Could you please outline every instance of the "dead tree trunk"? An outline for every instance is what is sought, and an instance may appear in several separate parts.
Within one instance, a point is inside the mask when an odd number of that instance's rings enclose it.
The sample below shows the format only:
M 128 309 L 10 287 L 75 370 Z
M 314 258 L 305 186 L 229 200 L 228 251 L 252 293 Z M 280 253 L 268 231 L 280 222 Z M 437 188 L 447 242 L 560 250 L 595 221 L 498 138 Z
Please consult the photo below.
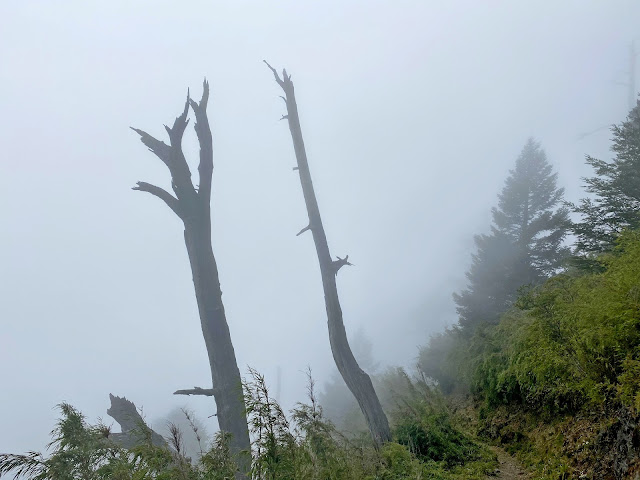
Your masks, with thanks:
M 212 137 L 206 111 L 209 94 L 209 85 L 205 79 L 202 98 L 199 103 L 188 97 L 183 112 L 175 121 L 172 128 L 165 126 L 170 138 L 170 146 L 141 130 L 133 129 L 140 136 L 143 143 L 167 165 L 171 175 L 171 183 L 175 196 L 162 188 L 140 181 L 133 189 L 147 192 L 162 199 L 183 222 L 185 242 L 190 262 L 201 324 L 210 364 L 213 390 L 220 430 L 232 433 L 231 447 L 236 454 L 241 454 L 239 464 L 241 471 L 247 472 L 249 467 L 247 456 L 250 451 L 250 444 L 240 376 L 223 305 L 216 261 L 212 250 L 210 204 L 213 164 Z M 181 144 L 183 135 L 189 121 L 187 116 L 190 105 L 195 115 L 195 128 L 200 146 L 199 179 L 199 188 L 194 188 L 189 167 L 183 154 Z
M 265 62 L 272 71 L 277 82 L 284 91 L 287 110 L 287 115 L 282 118 L 287 118 L 292 138 L 297 162 L 297 166 L 309 219 L 308 226 L 299 231 L 298 236 L 308 230 L 312 232 L 320 267 L 328 321 L 329 336 L 332 353 L 338 369 L 348 387 L 356 399 L 364 415 L 376 447 L 392 439 L 387 418 L 382 408 L 369 376 L 359 366 L 351 350 L 347 338 L 337 291 L 336 278 L 339 269 L 345 265 L 351 265 L 348 261 L 348 256 L 332 261 L 313 186 L 304 145 L 292 80 L 284 69 L 282 80 L 275 69 Z
M 156 446 L 166 446 L 166 442 L 163 437 L 148 426 L 136 408 L 135 404 L 124 397 L 119 397 L 109 394 L 111 405 L 107 412 L 121 427 L 121 433 L 110 433 L 109 438 L 122 447 L 129 449 L 149 441 Z

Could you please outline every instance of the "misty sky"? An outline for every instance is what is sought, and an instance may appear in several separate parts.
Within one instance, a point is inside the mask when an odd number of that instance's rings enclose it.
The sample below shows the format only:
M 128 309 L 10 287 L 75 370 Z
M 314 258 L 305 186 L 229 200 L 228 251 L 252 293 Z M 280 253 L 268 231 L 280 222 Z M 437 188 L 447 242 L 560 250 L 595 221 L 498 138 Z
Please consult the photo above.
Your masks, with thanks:
M 583 155 L 609 156 L 607 125 L 621 121 L 627 113 L 628 48 L 632 39 L 640 40 L 640 2 L 636 1 L 263 1 L 74 1 L 0 0 L 0 214 L 4 228 L 0 240 L 0 364 L 0 453 L 43 449 L 56 417 L 55 405 L 67 400 L 93 420 L 106 416 L 110 393 L 128 396 L 153 420 L 176 406 L 188 405 L 214 429 L 212 399 L 171 396 L 174 389 L 211 384 L 180 220 L 157 198 L 130 189 L 139 180 L 169 187 L 169 172 L 128 127 L 135 126 L 164 139 L 164 129 L 183 109 L 187 88 L 199 99 L 205 75 L 213 88 L 208 112 L 214 135 L 213 234 L 227 316 L 240 368 L 255 367 L 274 385 L 277 367 L 282 366 L 284 406 L 304 398 L 304 370 L 309 364 L 321 385 L 332 369 L 321 283 L 311 235 L 294 236 L 307 222 L 292 146 L 279 89 L 263 59 L 293 75 L 312 176 L 332 254 L 349 257 L 356 266 L 342 269 L 337 279 L 347 331 L 365 330 L 380 364 L 411 366 L 429 335 L 456 320 L 451 294 L 464 286 L 475 234 L 488 230 L 491 206 L 529 135 L 541 142 L 571 201 L 582 197 L 580 177 L 589 174 Z M 183 142 L 196 176 L 197 140 L 190 126 Z

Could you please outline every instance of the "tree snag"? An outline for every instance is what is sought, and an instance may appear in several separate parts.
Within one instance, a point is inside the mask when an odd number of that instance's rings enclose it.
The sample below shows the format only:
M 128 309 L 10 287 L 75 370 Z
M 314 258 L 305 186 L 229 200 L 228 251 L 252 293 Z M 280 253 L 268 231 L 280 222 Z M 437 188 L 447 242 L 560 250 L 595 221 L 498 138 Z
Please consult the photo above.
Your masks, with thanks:
M 304 145 L 291 76 L 284 69 L 282 79 L 273 67 L 264 61 L 273 73 L 276 81 L 284 91 L 287 113 L 283 118 L 288 120 L 297 162 L 297 166 L 309 219 L 308 226 L 302 229 L 298 235 L 308 230 L 312 232 L 320 267 L 327 311 L 329 336 L 332 353 L 338 369 L 346 384 L 356 399 L 364 415 L 376 447 L 392 439 L 387 418 L 382 408 L 369 376 L 360 368 L 351 350 L 347 338 L 337 291 L 336 278 L 339 269 L 345 265 L 351 265 L 347 256 L 332 261 L 313 186 Z
M 209 359 L 212 379 L 212 391 L 216 404 L 220 430 L 232 433 L 231 448 L 238 458 L 238 464 L 241 472 L 248 473 L 250 445 L 240 374 L 237 364 L 223 305 L 216 261 L 212 250 L 210 204 L 213 163 L 212 136 L 206 111 L 209 95 L 209 85 L 205 78 L 202 97 L 199 103 L 190 98 L 189 93 L 182 114 L 176 118 L 172 127 L 165 126 L 170 140 L 170 146 L 143 131 L 131 128 L 141 136 L 141 140 L 168 168 L 171 175 L 171 183 L 175 196 L 160 187 L 139 181 L 133 189 L 147 192 L 163 200 L 183 222 L 185 242 L 190 262 L 201 324 Z M 189 121 L 187 115 L 190 107 L 194 111 L 196 121 L 194 126 L 200 147 L 199 178 L 199 188 L 194 188 L 191 178 L 191 173 L 181 147 L 182 137 Z
M 121 433 L 110 433 L 109 438 L 121 446 L 129 449 L 142 444 L 150 440 L 153 445 L 158 446 L 165 446 L 166 442 L 163 437 L 148 426 L 138 411 L 134 403 L 128 400 L 124 397 L 120 397 L 109 394 L 111 405 L 107 412 L 121 427 Z

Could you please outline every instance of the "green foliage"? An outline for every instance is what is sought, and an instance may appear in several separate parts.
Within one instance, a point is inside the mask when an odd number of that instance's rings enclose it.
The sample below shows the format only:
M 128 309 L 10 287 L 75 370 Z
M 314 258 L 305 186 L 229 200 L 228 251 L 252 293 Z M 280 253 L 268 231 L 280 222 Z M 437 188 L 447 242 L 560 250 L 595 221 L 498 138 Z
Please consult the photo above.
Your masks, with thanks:
M 196 478 L 190 464 L 176 452 L 166 447 L 156 447 L 151 442 L 150 430 L 145 430 L 147 441 L 130 450 L 123 449 L 109 439 L 109 428 L 101 424 L 94 426 L 88 425 L 81 413 L 68 404 L 60 404 L 60 408 L 62 416 L 52 433 L 53 439 L 49 446 L 53 451 L 47 459 L 40 453 L 30 452 L 26 455 L 0 454 L 0 475 L 13 473 L 14 478 L 26 478 L 36 480 L 81 480 L 124 479 L 139 480 L 156 479 L 160 480 Z
M 389 443 L 376 452 L 370 439 L 349 439 L 336 430 L 324 417 L 316 398 L 313 381 L 309 374 L 308 403 L 299 403 L 288 416 L 270 395 L 264 377 L 254 370 L 250 370 L 250 379 L 243 384 L 252 440 L 252 479 L 343 480 L 439 479 L 446 480 L 482 479 L 485 473 L 495 468 L 495 459 L 481 450 L 453 427 L 439 397 L 422 382 L 413 383 L 402 370 L 386 373 L 385 378 L 401 396 L 396 397 L 399 407 L 394 417 L 399 421 L 398 438 L 407 444 Z M 24 455 L 0 454 L 0 475 L 13 473 L 14 477 L 36 480 L 107 480 L 230 480 L 235 478 L 236 464 L 230 450 L 230 434 L 216 433 L 209 449 L 193 464 L 184 456 L 180 432 L 172 428 L 168 446 L 153 446 L 149 429 L 141 425 L 146 441 L 131 449 L 124 449 L 111 440 L 109 429 L 103 425 L 89 426 L 81 414 L 71 406 L 64 404 L 61 408 L 62 417 L 53 433 L 52 451 L 48 458 L 33 452 Z M 419 445 L 410 438 L 421 438 Z M 425 430 L 434 428 L 433 434 Z
M 522 151 L 499 196 L 498 207 L 492 209 L 493 224 L 490 235 L 478 235 L 474 238 L 477 250 L 467 275 L 469 283 L 467 288 L 454 296 L 463 329 L 471 332 L 482 323 L 497 323 L 501 314 L 507 310 L 516 299 L 519 288 L 524 285 L 537 284 L 558 271 L 570 252 L 562 244 L 569 226 L 568 211 L 565 207 L 558 207 L 562 202 L 564 190 L 556 186 L 557 174 L 553 172 L 544 152 L 533 139 L 529 139 Z
M 252 444 L 254 451 L 252 466 L 252 475 L 261 479 L 294 478 L 296 449 L 295 439 L 290 430 L 290 424 L 280 406 L 270 395 L 263 376 L 253 369 L 249 369 L 252 380 L 244 383 L 246 411 L 250 429 L 254 437 Z
M 368 478 L 379 480 L 405 480 L 409 479 L 416 480 L 485 480 L 487 476 L 495 471 L 497 463 L 494 455 L 487 449 L 482 450 L 480 456 L 474 460 L 466 462 L 462 465 L 447 466 L 444 462 L 422 461 L 413 454 L 407 446 L 391 442 L 384 445 L 380 453 L 382 463 L 382 467 L 375 477 Z
M 236 466 L 230 448 L 231 435 L 226 432 L 217 432 L 214 436 L 211 448 L 200 457 L 200 480 L 230 480 L 235 478 Z
M 399 480 L 409 478 L 424 478 L 425 474 L 425 466 L 417 460 L 415 456 L 411 454 L 407 447 L 397 443 L 388 443 L 382 448 L 381 455 L 384 468 L 381 473 L 380 478 L 384 480 Z
M 502 317 L 500 324 L 475 335 L 471 343 L 477 354 L 469 366 L 473 370 L 474 388 L 491 404 L 519 403 L 537 411 L 552 414 L 574 412 L 583 408 L 612 408 L 621 404 L 637 410 L 640 405 L 640 383 L 638 375 L 640 371 L 640 232 L 629 232 L 621 237 L 614 253 L 601 259 L 606 271 L 579 276 L 558 275 L 520 298 L 517 307 Z
M 608 251 L 614 247 L 617 236 L 625 229 L 635 229 L 640 227 L 640 103 L 630 111 L 626 121 L 612 127 L 612 150 L 616 157 L 609 162 L 588 156 L 586 161 L 596 171 L 593 177 L 583 179 L 586 184 L 586 190 L 595 197 L 582 199 L 578 205 L 572 205 L 574 212 L 581 214 L 582 220 L 573 225 L 573 230 L 577 237 L 576 248 L 588 260 L 590 255 Z
M 554 276 L 541 285 L 523 289 L 513 307 L 502 315 L 498 324 L 477 327 L 472 336 L 461 335 L 457 330 L 449 330 L 431 340 L 428 346 L 421 350 L 420 368 L 443 385 L 442 378 L 468 384 L 477 399 L 484 400 L 479 410 L 480 434 L 498 442 L 536 472 L 536 478 L 566 478 L 583 473 L 585 478 L 604 478 L 604 474 L 637 460 L 625 439 L 640 417 L 640 231 L 626 231 L 618 238 L 614 249 L 593 259 L 597 268 L 575 270 Z M 421 440 L 417 433 L 411 432 L 414 444 Z
M 412 381 L 403 369 L 398 369 L 387 374 L 387 382 L 393 381 L 396 394 L 396 407 L 393 412 L 395 438 L 399 443 L 408 447 L 410 451 L 423 461 L 428 462 L 441 462 L 448 467 L 458 464 L 463 464 L 478 457 L 479 448 L 470 438 L 453 426 L 451 416 L 440 393 L 431 387 L 423 380 Z

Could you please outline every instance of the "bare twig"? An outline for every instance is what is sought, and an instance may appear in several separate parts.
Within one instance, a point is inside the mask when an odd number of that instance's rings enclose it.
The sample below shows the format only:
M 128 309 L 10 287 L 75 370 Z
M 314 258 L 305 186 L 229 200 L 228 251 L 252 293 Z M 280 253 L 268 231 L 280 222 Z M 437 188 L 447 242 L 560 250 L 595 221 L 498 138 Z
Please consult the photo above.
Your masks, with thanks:
M 300 236 L 303 233 L 307 231 L 312 229 L 312 227 L 310 223 L 309 225 L 308 225 L 299 231 L 296 235 L 296 236 Z
M 263 61 L 273 73 L 276 81 L 280 86 L 284 88 L 284 83 L 282 79 L 280 77 L 275 69 L 265 60 L 263 60 Z M 286 72 L 287 71 L 283 70 L 284 77 L 286 78 Z M 281 97 L 286 103 L 286 98 L 282 96 Z

